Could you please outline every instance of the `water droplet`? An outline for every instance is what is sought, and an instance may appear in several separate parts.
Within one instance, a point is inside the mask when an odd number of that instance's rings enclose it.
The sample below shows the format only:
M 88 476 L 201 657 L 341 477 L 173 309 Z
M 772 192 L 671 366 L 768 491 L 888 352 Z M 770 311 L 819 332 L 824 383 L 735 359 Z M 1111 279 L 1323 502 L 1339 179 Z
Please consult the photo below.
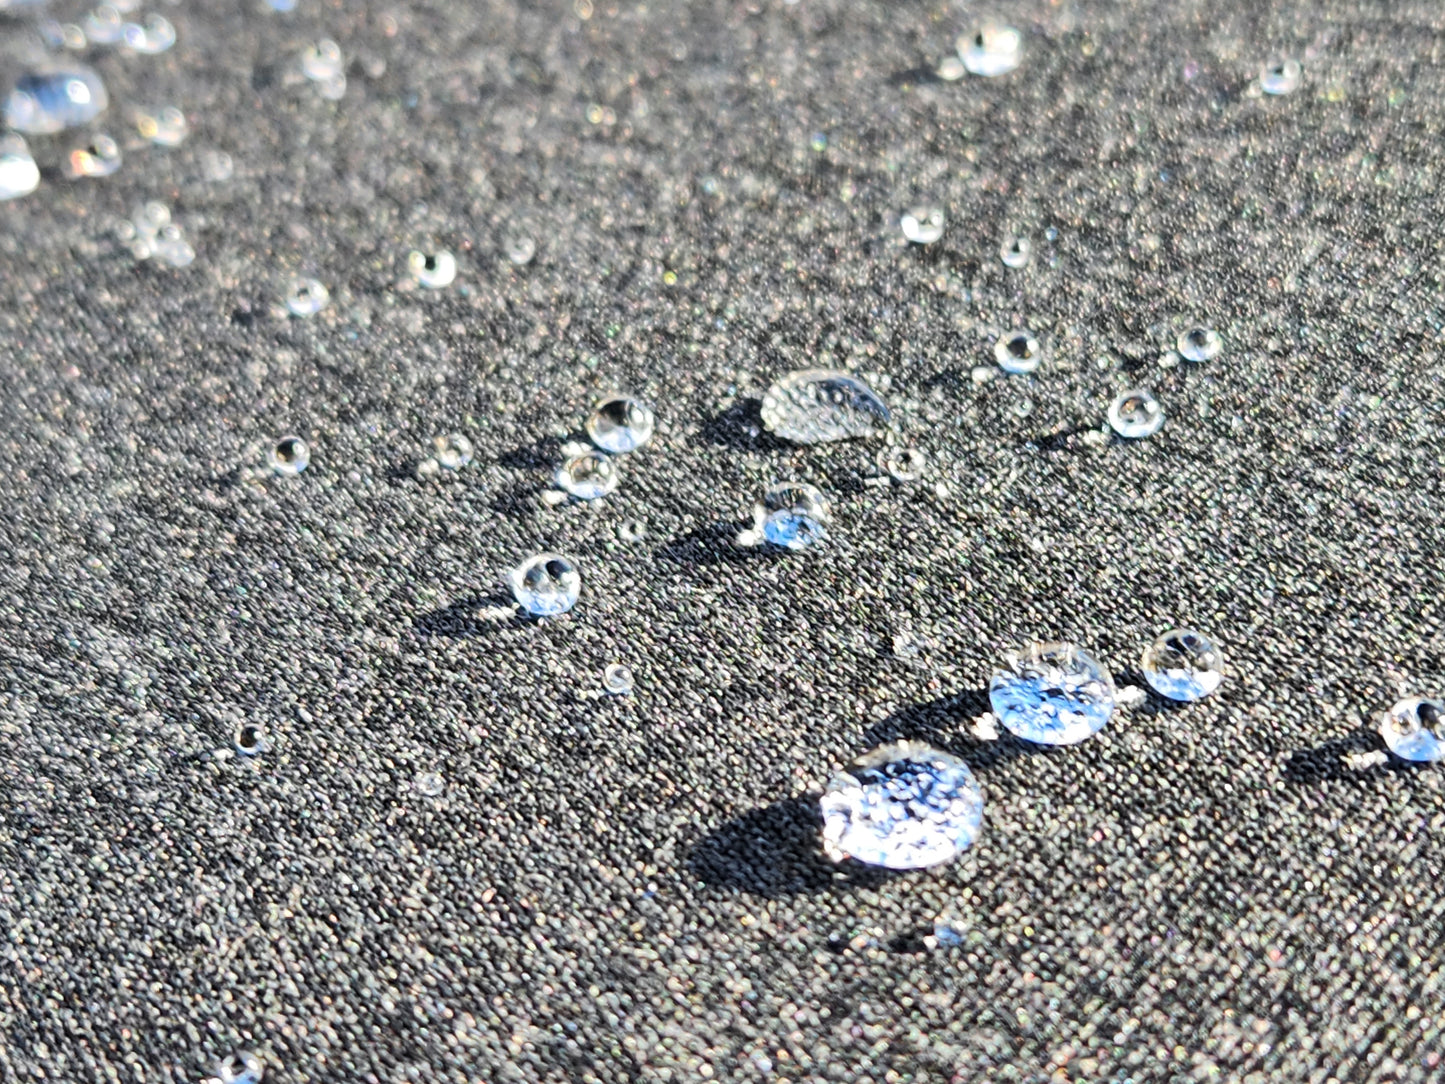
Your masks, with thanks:
M 233 741 L 236 749 L 240 754 L 247 756 L 257 756 L 269 749 L 269 741 L 264 727 L 255 723 L 243 723 L 236 728 Z
M 15 133 L 0 137 L 0 201 L 17 198 L 33 192 L 39 186 L 40 176 L 38 167 L 23 138 Z
M 647 534 L 647 530 L 645 522 L 639 519 L 632 519 L 621 522 L 617 529 L 619 539 L 627 544 L 639 541 L 645 538 Z
M 112 45 L 121 42 L 124 36 L 124 20 L 118 8 L 111 4 L 101 4 L 85 16 L 80 26 L 89 42 L 96 45 Z
M 652 410 L 645 404 L 634 397 L 625 395 L 611 395 L 599 401 L 586 423 L 586 430 L 590 439 L 602 450 L 614 454 L 628 453 L 648 443 L 654 433 L 655 419 Z
M 161 146 L 173 147 L 181 144 L 188 133 L 188 123 L 183 112 L 175 107 L 164 107 L 155 112 L 141 111 L 136 114 L 136 123 L 139 134 L 154 144 Z
M 1107 669 L 1083 649 L 1068 643 L 1034 645 L 1009 658 L 1005 669 L 995 672 L 990 682 L 989 692 L 992 711 L 1002 726 L 1020 738 L 1044 744 L 1067 745 L 1081 742 L 1101 730 L 1107 723 L 1115 707 L 1115 687 Z
M 142 236 L 155 237 L 166 227 L 171 224 L 172 214 L 168 206 L 160 201 L 149 201 L 135 208 L 132 215 L 131 223 L 135 231 Z
M 1158 431 L 1164 422 L 1164 413 L 1157 399 L 1147 389 L 1130 389 L 1121 393 L 1111 402 L 1107 413 L 1109 424 L 1119 436 L 1132 439 L 1145 438 Z
M 1391 753 L 1402 759 L 1417 762 L 1436 762 L 1445 760 L 1445 699 L 1406 698 L 1396 703 L 1380 722 L 1380 732 Z
M 773 545 L 795 551 L 802 551 L 817 545 L 826 538 L 825 526 L 830 517 L 827 501 L 818 489 L 808 484 L 789 482 L 772 487 L 754 509 L 755 519 L 763 538 Z
M 557 486 L 572 496 L 584 500 L 595 500 L 605 497 L 616 490 L 620 482 L 620 473 L 614 460 L 599 451 L 587 450 L 569 457 L 556 471 L 555 480 Z
M 544 553 L 531 558 L 508 573 L 510 586 L 517 603 L 532 616 L 555 616 L 566 612 L 574 606 L 580 594 L 581 580 L 578 567 L 566 558 L 552 553 Z
M 1163 634 L 1144 650 L 1141 660 L 1141 672 L 1150 686 L 1163 697 L 1178 701 L 1195 701 L 1206 697 L 1218 688 L 1224 677 L 1224 662 L 1222 653 L 1207 635 L 1191 629 L 1174 629 Z
M 960 36 L 956 43 L 957 51 L 964 65 L 971 74 L 987 77 L 996 77 L 1008 73 L 1018 67 L 1022 58 L 1022 36 L 1018 30 L 1007 26 L 989 24 L 980 27 L 971 33 Z
M 961 59 L 956 55 L 951 55 L 942 59 L 939 63 L 935 73 L 940 80 L 952 82 L 962 79 L 967 70 Z
M 62 164 L 62 170 L 69 179 L 107 176 L 117 171 L 123 162 L 120 148 L 116 141 L 108 135 L 101 133 L 95 135 L 88 143 L 71 151 Z
M 815 131 L 810 138 L 810 147 L 816 153 L 822 153 L 827 149 L 828 143 L 828 137 L 825 132 Z
M 268 464 L 276 474 L 284 476 L 295 476 L 306 470 L 310 463 L 309 449 L 305 441 L 299 436 L 292 435 L 281 438 L 267 453 Z
M 335 77 L 343 72 L 344 65 L 340 47 L 333 39 L 322 39 L 302 52 L 301 59 L 301 69 L 308 79 L 319 82 Z
M 264 1067 L 259 1057 L 248 1051 L 240 1051 L 224 1059 L 217 1068 L 217 1076 L 223 1084 L 258 1084 L 264 1074 Z
M 1222 337 L 1214 330 L 1200 325 L 1187 330 L 1180 335 L 1176 343 L 1177 352 L 1184 359 L 1191 362 L 1204 362 L 1216 357 L 1222 350 Z
M 861 380 L 840 370 L 810 369 L 790 373 L 771 386 L 762 399 L 761 416 L 765 427 L 780 438 L 804 445 L 872 436 L 877 428 L 888 425 L 892 419 L 889 409 L 879 396 Z
M 983 794 L 970 768 L 960 759 L 919 742 L 902 741 L 878 747 L 830 779 L 821 801 L 823 848 L 837 862 L 845 858 L 893 869 L 917 869 L 948 861 L 975 842 L 982 824 Z
M 632 692 L 634 681 L 633 674 L 629 666 L 619 663 L 612 663 L 605 668 L 602 681 L 604 690 L 610 695 L 626 695 Z
M 411 251 L 408 256 L 408 269 L 415 280 L 424 287 L 436 289 L 448 286 L 455 280 L 458 266 L 453 255 L 447 250 L 439 250 L 429 254 L 418 251 Z
M 524 234 L 517 233 L 508 236 L 504 242 L 505 255 L 510 262 L 518 266 L 523 266 L 531 262 L 536 253 L 536 243 L 531 237 Z
M 326 307 L 330 297 L 328 289 L 320 282 L 313 278 L 298 277 L 292 280 L 288 285 L 285 297 L 285 303 L 289 311 L 295 316 L 302 317 L 313 315 Z
M 945 223 L 945 213 L 941 207 L 929 205 L 912 207 L 901 215 L 900 224 L 903 235 L 909 242 L 924 245 L 932 243 L 940 239 L 944 231 Z
M 176 227 L 168 227 L 154 244 L 154 254 L 172 267 L 180 268 L 188 266 L 194 261 L 196 253 L 193 247 L 181 237 Z
M 1026 237 L 1020 236 L 1006 239 L 1000 249 L 1000 258 L 1005 265 L 1015 269 L 1024 267 L 1030 260 L 1032 248 L 1031 243 Z
M 927 460 L 925 453 L 918 449 L 909 447 L 891 447 L 883 449 L 878 458 L 879 467 L 896 482 L 905 483 L 916 481 L 921 478 L 926 468 Z
M 201 163 L 202 173 L 206 181 L 213 183 L 222 183 L 231 179 L 234 174 L 234 163 L 232 157 L 226 152 L 213 149 L 202 152 Z
M 165 52 L 175 44 L 176 34 L 174 26 L 162 14 L 150 13 L 142 23 L 126 23 L 123 28 L 124 44 L 136 53 L 152 55 Z
M 473 443 L 462 433 L 451 433 L 435 437 L 433 441 L 436 460 L 440 466 L 449 470 L 458 470 L 468 465 L 472 460 L 474 453 Z
M 1260 77 L 1260 86 L 1264 93 L 1271 95 L 1285 95 L 1291 93 L 1298 88 L 1302 80 L 1302 68 L 1297 60 L 1289 58 L 1277 58 L 1262 66 Z
M 1034 372 L 1039 366 L 1043 354 L 1038 342 L 1027 330 L 1020 330 L 1002 337 L 994 344 L 994 354 L 999 367 L 1010 374 L 1020 375 Z
M 345 96 L 347 85 L 347 77 L 341 71 L 327 77 L 317 81 L 318 90 L 322 98 L 329 101 L 339 101 Z
M 31 134 L 55 134 L 67 128 L 88 124 L 108 107 L 108 94 L 98 74 L 90 68 L 79 66 L 68 66 L 27 73 L 21 76 L 4 104 L 5 124 L 16 131 Z
M 294 11 L 297 5 L 297 0 L 265 0 L 269 8 L 274 11 L 280 13 L 289 13 Z
M 445 792 L 445 781 L 442 774 L 437 771 L 425 771 L 418 774 L 415 778 L 413 785 L 417 793 L 425 797 L 438 797 Z

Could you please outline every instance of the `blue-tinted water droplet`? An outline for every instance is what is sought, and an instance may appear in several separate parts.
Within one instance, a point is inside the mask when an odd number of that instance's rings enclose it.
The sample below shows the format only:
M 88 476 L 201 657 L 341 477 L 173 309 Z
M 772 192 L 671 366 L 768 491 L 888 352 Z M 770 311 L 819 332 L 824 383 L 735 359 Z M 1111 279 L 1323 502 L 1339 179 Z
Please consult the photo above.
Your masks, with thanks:
M 1207 635 L 1192 629 L 1175 629 L 1164 633 L 1144 650 L 1141 660 L 1141 672 L 1150 686 L 1160 695 L 1173 700 L 1186 702 L 1202 699 L 1216 690 L 1224 679 L 1224 655 Z
M 860 379 L 840 370 L 810 369 L 790 373 L 771 386 L 765 394 L 761 406 L 761 416 L 765 427 L 779 437 L 803 445 L 871 436 L 891 421 L 890 411 L 880 397 Z
M 517 603 L 528 613 L 534 616 L 556 616 L 569 611 L 575 604 L 580 594 L 581 582 L 580 573 L 574 562 L 554 553 L 543 553 L 529 559 L 508 573 L 508 581 Z
M 565 461 L 555 474 L 555 482 L 557 486 L 572 496 L 582 500 L 595 500 L 605 497 L 616 490 L 620 481 L 620 474 L 615 462 L 602 452 L 588 450 L 572 456 Z
M 1044 744 L 1067 745 L 1081 742 L 1101 730 L 1107 723 L 1115 707 L 1115 688 L 1109 671 L 1091 655 L 1072 643 L 1035 644 L 1009 659 L 1007 666 L 994 674 L 988 687 L 992 710 L 1001 725 L 1020 738 Z
M 1391 753 L 1402 759 L 1418 762 L 1436 762 L 1445 760 L 1445 699 L 1406 698 L 1396 703 L 1381 721 L 1379 730 Z
M 1121 393 L 1111 403 L 1108 409 L 1108 420 L 1110 425 L 1119 436 L 1132 439 L 1140 439 L 1151 435 L 1159 430 L 1164 421 L 1164 413 L 1156 398 L 1147 389 L 1131 389 Z
M 826 539 L 826 527 L 830 514 L 827 502 L 820 491 L 811 485 L 790 482 L 772 487 L 755 509 L 755 518 L 759 523 L 762 536 L 769 544 L 794 551 L 808 550 Z
M 6 126 L 28 134 L 55 134 L 67 128 L 88 124 L 108 107 L 108 93 L 98 74 L 90 68 L 76 65 L 26 73 L 17 80 L 15 87 L 6 100 L 4 112 Z
M 652 410 L 637 398 L 625 395 L 611 395 L 599 401 L 586 422 L 588 436 L 598 448 L 613 454 L 629 453 L 648 443 L 654 433 L 655 419 Z

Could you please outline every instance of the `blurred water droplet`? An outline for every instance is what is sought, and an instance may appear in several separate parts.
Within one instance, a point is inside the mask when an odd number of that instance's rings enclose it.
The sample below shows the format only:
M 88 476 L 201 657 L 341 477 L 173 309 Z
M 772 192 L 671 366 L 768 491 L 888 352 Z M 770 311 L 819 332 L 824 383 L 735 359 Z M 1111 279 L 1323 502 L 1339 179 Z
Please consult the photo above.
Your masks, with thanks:
M 306 442 L 300 437 L 295 435 L 289 435 L 280 439 L 267 453 L 268 464 L 277 475 L 286 476 L 295 476 L 306 470 L 310 462 L 309 449 Z
M 626 395 L 612 395 L 600 400 L 587 420 L 585 428 L 589 437 L 598 448 L 613 454 L 629 453 L 648 443 L 654 432 L 655 420 L 652 410 L 639 399 Z
M 790 373 L 771 386 L 762 399 L 761 415 L 764 426 L 778 437 L 804 445 L 872 436 L 877 429 L 891 423 L 891 413 L 880 397 L 860 379 L 840 370 L 810 369 Z
M 831 516 L 827 501 L 816 487 L 802 483 L 788 482 L 771 487 L 754 509 L 755 524 L 763 539 L 775 546 L 794 551 L 802 551 L 814 547 L 827 538 L 826 525 Z
M 1003 75 L 1017 68 L 1022 60 L 1022 36 L 1019 31 L 1011 27 L 992 24 L 986 24 L 972 32 L 959 37 L 956 43 L 957 51 L 965 67 L 973 74 L 986 77 L 995 77 Z
M 182 268 L 190 265 L 195 259 L 195 250 L 180 234 L 176 227 L 167 227 L 162 233 L 160 239 L 154 243 L 154 254 L 162 261 L 175 268 Z
M 441 773 L 437 771 L 423 771 L 416 776 L 413 785 L 417 793 L 425 797 L 439 797 L 445 792 L 445 781 Z
M 26 134 L 55 134 L 67 128 L 88 124 L 108 107 L 108 94 L 98 74 L 88 67 L 67 66 L 29 72 L 21 76 L 5 102 L 4 116 L 7 127 Z
M 614 460 L 601 452 L 589 450 L 570 456 L 555 473 L 555 482 L 558 487 L 574 497 L 584 500 L 597 500 L 615 491 L 620 481 L 620 474 Z
M 1277 58 L 1262 66 L 1260 77 L 1260 87 L 1266 94 L 1278 96 L 1291 93 L 1300 86 L 1302 79 L 1302 68 L 1299 62 L 1291 58 Z
M 630 667 L 620 663 L 611 663 L 605 669 L 603 675 L 603 688 L 610 695 L 624 695 L 629 694 L 633 691 L 634 678 Z
M 1208 636 L 1193 629 L 1175 629 L 1164 633 L 1145 649 L 1141 658 L 1141 672 L 1150 686 L 1160 695 L 1172 700 L 1185 702 L 1199 700 L 1213 693 L 1222 683 L 1224 676 L 1224 661 L 1222 652 Z
M 0 137 L 0 201 L 14 199 L 35 191 L 39 184 L 40 178 L 38 167 L 24 139 L 15 133 Z
M 532 237 L 518 233 L 509 235 L 504 242 L 504 249 L 507 259 L 515 265 L 522 266 L 531 262 L 536 252 L 536 244 Z
M 123 28 L 123 38 L 126 46 L 137 53 L 151 55 L 162 53 L 170 49 L 176 43 L 176 30 L 167 18 L 157 13 L 150 13 L 141 23 L 126 23 Z
M 144 236 L 154 237 L 163 229 L 172 223 L 172 213 L 165 203 L 158 201 L 149 201 L 135 208 L 132 215 L 131 222 L 136 232 Z
M 255 723 L 244 723 L 236 728 L 233 741 L 234 746 L 239 753 L 246 756 L 257 756 L 269 749 L 269 741 L 264 727 Z
M 463 434 L 457 433 L 436 436 L 433 441 L 437 462 L 440 466 L 449 470 L 458 470 L 468 465 L 473 460 L 474 450 L 472 442 Z
M 232 157 L 226 152 L 213 149 L 207 149 L 201 153 L 200 162 L 203 176 L 206 181 L 212 183 L 222 183 L 231 179 L 234 173 L 234 165 Z
M 935 73 L 940 80 L 951 82 L 962 79 L 967 70 L 962 60 L 956 55 L 945 56 L 939 63 Z
M 646 537 L 647 531 L 645 522 L 639 519 L 630 519 L 622 522 L 617 529 L 619 539 L 626 543 L 630 543 L 639 541 Z
M 1020 375 L 1034 372 L 1039 366 L 1043 354 L 1038 342 L 1027 330 L 1020 330 L 1002 337 L 994 344 L 994 355 L 999 367 L 1010 374 Z
M 1066 745 L 1081 742 L 1104 728 L 1115 708 L 1115 689 L 1111 675 L 1092 655 L 1072 643 L 1036 644 L 1009 658 L 1005 668 L 995 672 L 988 686 L 992 711 L 1003 727 L 1019 737 L 1042 744 Z
M 322 39 L 302 52 L 301 59 L 301 69 L 308 79 L 318 82 L 329 79 L 343 72 L 344 64 L 339 44 L 330 39 Z
M 116 172 L 122 164 L 122 156 L 120 148 L 116 141 L 108 135 L 101 133 L 96 135 L 85 144 L 70 151 L 62 165 L 62 171 L 70 179 L 107 176 Z
M 1164 422 L 1164 413 L 1156 398 L 1146 389 L 1130 389 L 1119 394 L 1111 403 L 1108 409 L 1108 423 L 1119 436 L 1131 439 L 1142 439 L 1158 431 Z
M 89 42 L 96 45 L 113 45 L 121 42 L 124 37 L 124 20 L 120 11 L 113 4 L 101 4 L 88 13 L 81 22 L 81 28 Z
M 317 81 L 318 92 L 323 99 L 330 101 L 339 101 L 344 97 L 347 89 L 347 78 L 345 74 L 340 72 Z
M 313 315 L 326 307 L 330 300 L 329 290 L 320 282 L 314 278 L 298 277 L 289 282 L 285 296 L 285 305 L 294 316 L 303 317 Z
M 927 460 L 925 453 L 918 449 L 909 447 L 891 447 L 883 449 L 878 458 L 879 467 L 896 482 L 905 483 L 916 481 L 921 478 L 926 468 Z
M 457 271 L 457 264 L 453 255 L 444 249 L 429 254 L 418 251 L 411 251 L 408 256 L 408 269 L 415 280 L 422 286 L 433 289 L 438 289 L 450 285 L 455 279 Z
M 144 138 L 157 145 L 171 147 L 180 145 L 188 133 L 188 123 L 183 112 L 175 107 L 164 107 L 154 112 L 143 111 L 137 112 L 136 123 L 139 134 Z
M 1417 762 L 1436 762 L 1445 760 L 1445 700 L 1413 698 L 1400 699 L 1381 720 L 1379 730 L 1391 753 L 1405 760 Z
M 1187 330 L 1179 336 L 1176 346 L 1179 355 L 1186 360 L 1192 362 L 1201 362 L 1213 359 L 1222 351 L 1222 337 L 1214 329 L 1200 326 Z
M 930 205 L 920 205 L 904 212 L 900 219 L 901 232 L 907 241 L 925 246 L 936 241 L 943 235 L 945 224 L 945 212 L 941 207 Z
M 239 1051 L 223 1060 L 217 1068 L 217 1076 L 223 1084 L 258 1084 L 264 1074 L 264 1067 L 259 1057 L 248 1051 Z
M 508 580 L 515 599 L 532 616 L 555 616 L 566 612 L 574 606 L 580 594 L 581 581 L 579 569 L 569 559 L 553 553 L 544 553 L 531 558 L 508 573 Z
M 1000 258 L 1005 265 L 1015 269 L 1023 267 L 1029 262 L 1032 248 L 1031 243 L 1026 237 L 1019 236 L 1007 239 L 1002 244 L 1000 250 Z

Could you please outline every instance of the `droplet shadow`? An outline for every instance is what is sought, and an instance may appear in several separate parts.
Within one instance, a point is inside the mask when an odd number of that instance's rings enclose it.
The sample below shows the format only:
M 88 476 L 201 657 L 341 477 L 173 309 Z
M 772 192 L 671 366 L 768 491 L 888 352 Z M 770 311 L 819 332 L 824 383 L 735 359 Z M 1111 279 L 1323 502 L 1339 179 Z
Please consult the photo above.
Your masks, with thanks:
M 1052 753 L 1058 748 L 1026 741 L 1002 731 L 996 739 L 982 739 L 972 733 L 970 727 L 973 721 L 991 709 L 986 688 L 964 690 L 956 694 L 906 706 L 869 727 L 863 735 L 866 748 L 903 740 L 921 741 L 961 758 L 975 771 L 985 773 L 1011 760 Z
M 1432 764 L 1407 761 L 1389 754 L 1377 730 L 1370 727 L 1361 727 L 1349 734 L 1312 747 L 1297 750 L 1289 755 L 1283 769 L 1283 777 L 1292 784 L 1313 784 L 1340 780 L 1358 782 L 1380 777 L 1388 773 L 1411 772 L 1431 768 Z M 1348 757 L 1375 752 L 1385 753 L 1387 758 L 1362 766 L 1351 766 Z
M 795 446 L 776 437 L 765 428 L 761 416 L 761 399 L 748 397 L 741 399 L 703 423 L 699 431 L 700 438 L 709 444 L 744 451 L 786 450 Z
M 888 76 L 886 82 L 888 86 L 895 88 L 912 85 L 935 84 L 945 82 L 938 74 L 936 70 L 924 65 L 916 66 L 896 71 Z
M 745 564 L 782 559 L 789 554 L 769 545 L 743 546 L 737 543 L 738 536 L 749 528 L 743 523 L 723 521 L 706 526 L 679 536 L 656 549 L 654 553 L 656 559 L 691 567 Z
M 535 620 L 520 609 L 509 594 L 500 591 L 484 596 L 469 596 L 418 616 L 412 624 L 421 635 L 455 638 L 468 638 L 493 632 L 500 628 L 514 628 L 530 624 Z M 484 610 L 501 610 L 505 608 L 513 610 L 513 614 L 482 620 L 477 616 Z

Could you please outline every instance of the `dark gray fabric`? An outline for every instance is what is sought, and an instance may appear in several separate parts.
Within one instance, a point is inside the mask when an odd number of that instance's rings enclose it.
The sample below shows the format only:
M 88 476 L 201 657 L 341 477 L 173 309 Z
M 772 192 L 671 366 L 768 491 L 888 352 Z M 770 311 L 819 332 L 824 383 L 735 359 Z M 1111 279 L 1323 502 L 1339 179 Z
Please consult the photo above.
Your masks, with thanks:
M 135 106 L 182 104 L 193 132 L 175 151 L 131 145 L 113 178 L 71 184 L 57 174 L 65 138 L 33 141 L 47 176 L 37 194 L 0 207 L 0 469 L 4 690 L 0 857 L 0 1080 L 195 1082 L 235 1048 L 256 1050 L 275 1081 L 1264 1081 L 1437 1080 L 1441 1038 L 1441 772 L 1342 759 L 1381 748 L 1373 722 L 1401 691 L 1441 688 L 1441 15 L 1434 4 L 1008 5 L 1028 55 L 1010 77 L 942 84 L 926 74 L 981 8 L 854 0 L 597 6 L 419 3 L 336 9 L 305 0 L 290 17 L 248 4 L 166 7 L 181 40 L 159 58 L 100 53 L 117 137 Z M 1217 635 L 1231 668 L 1220 694 L 1191 708 L 1148 700 L 1081 747 L 1043 751 L 973 736 L 989 671 L 1029 638 L 1077 638 L 1129 683 L 1145 643 L 1180 622 Z M 896 735 L 925 738 L 968 759 L 987 790 L 983 839 L 956 865 L 900 876 L 827 865 L 816 847 L 815 797 L 835 766 Z M 922 484 L 876 484 L 878 442 L 795 449 L 759 431 L 758 400 L 774 376 L 809 365 L 842 366 L 870 379 L 931 468 Z M 541 494 L 594 396 L 622 386 L 656 403 L 659 433 L 600 505 L 549 506 Z M 768 482 L 814 482 L 835 502 L 832 546 L 782 558 L 730 546 Z M 576 556 L 585 584 L 574 613 L 542 624 L 499 616 L 501 571 L 544 547 Z M 145 198 L 167 200 L 199 254 L 185 271 L 134 263 L 106 226 Z M 1096 440 L 1109 398 L 1131 383 L 1153 387 L 1168 419 L 1140 444 Z M 975 381 L 994 331 L 1019 323 L 1038 334 L 1049 355 L 1034 377 Z M 299 51 L 323 34 L 341 43 L 351 85 L 333 105 L 299 75 Z M 454 429 L 476 442 L 477 461 L 452 477 L 416 477 L 433 436 Z M 1222 331 L 1224 354 L 1200 367 L 1160 367 L 1176 334 L 1197 321 Z M 945 238 L 927 249 L 902 245 L 896 217 L 919 199 L 947 207 Z M 455 250 L 457 283 L 434 293 L 406 285 L 407 250 Z M 1284 99 L 1250 94 L 1259 66 L 1277 51 L 1303 58 L 1304 86 Z M 308 321 L 286 317 L 278 299 L 296 272 L 329 284 L 332 307 Z M 265 473 L 265 447 L 292 431 L 311 441 L 312 467 L 292 480 Z M 229 755 L 237 724 L 263 723 L 273 747 L 253 760 Z M 614 660 L 635 668 L 634 696 L 601 698 L 600 671 Z M 539 243 L 536 261 L 519 270 L 500 251 L 517 221 Z M 4 22 L 6 72 L 21 70 L 31 23 Z M 1010 272 L 997 249 L 1015 231 L 1034 239 L 1032 264 Z M 205 181 L 202 154 L 218 147 L 235 158 L 230 182 Z M 443 773 L 440 798 L 416 789 L 427 771 Z

